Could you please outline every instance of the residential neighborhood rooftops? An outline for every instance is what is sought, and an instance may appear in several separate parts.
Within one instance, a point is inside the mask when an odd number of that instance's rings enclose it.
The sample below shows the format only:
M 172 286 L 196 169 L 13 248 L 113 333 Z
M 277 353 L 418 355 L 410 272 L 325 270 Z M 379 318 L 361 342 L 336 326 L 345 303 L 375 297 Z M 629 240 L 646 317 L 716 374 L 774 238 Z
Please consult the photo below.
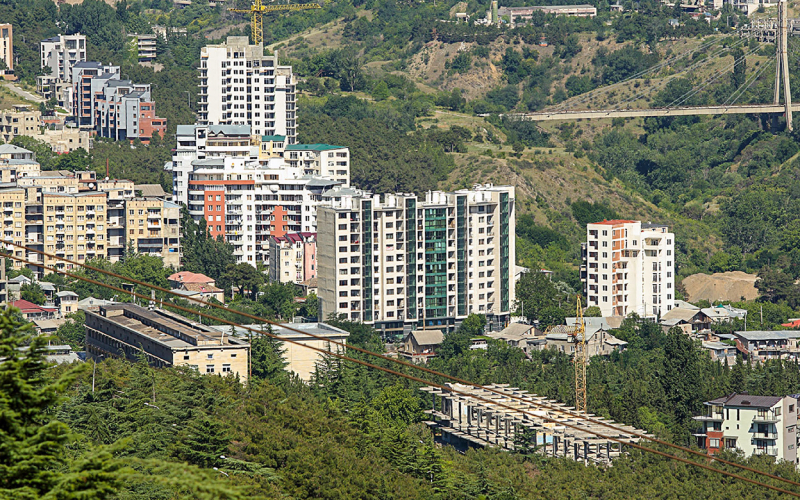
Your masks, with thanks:
M 757 396 L 745 394 L 739 394 L 733 393 L 733 394 L 712 400 L 705 403 L 707 405 L 740 406 L 766 408 L 772 407 L 783 399 L 782 397 L 774 396 Z
M 10 306 L 18 308 L 23 314 L 40 313 L 52 313 L 56 312 L 57 308 L 49 308 L 43 307 L 33 303 L 26 300 L 16 300 L 18 301 L 11 302 Z
M 281 142 L 285 141 L 286 137 L 287 136 L 279 135 L 265 135 L 261 137 L 262 142 L 266 142 L 270 141 L 275 142 Z

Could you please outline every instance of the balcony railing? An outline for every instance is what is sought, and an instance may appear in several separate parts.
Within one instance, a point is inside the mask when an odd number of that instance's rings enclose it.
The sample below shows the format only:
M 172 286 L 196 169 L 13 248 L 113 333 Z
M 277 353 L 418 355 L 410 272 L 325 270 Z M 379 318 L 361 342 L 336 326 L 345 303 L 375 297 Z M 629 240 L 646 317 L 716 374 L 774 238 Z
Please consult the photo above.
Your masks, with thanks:
M 777 456 L 778 454 L 778 448 L 776 447 L 767 447 L 763 448 L 757 448 L 754 450 L 754 454 L 759 455 L 764 455 Z

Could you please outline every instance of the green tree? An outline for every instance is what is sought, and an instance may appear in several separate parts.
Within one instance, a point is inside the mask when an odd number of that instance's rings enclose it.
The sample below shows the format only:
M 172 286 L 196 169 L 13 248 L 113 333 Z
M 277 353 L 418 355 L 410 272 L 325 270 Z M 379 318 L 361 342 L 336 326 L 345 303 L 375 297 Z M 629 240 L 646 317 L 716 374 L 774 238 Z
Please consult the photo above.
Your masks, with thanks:
M 29 284 L 23 284 L 20 288 L 20 299 L 28 301 L 38 305 L 44 305 L 46 300 L 44 292 L 39 284 L 34 282 Z
M 75 450 L 68 452 L 67 446 L 75 439 L 68 426 L 55 418 L 52 408 L 62 400 L 63 394 L 76 379 L 79 367 L 53 376 L 47 375 L 46 348 L 48 338 L 31 336 L 31 326 L 15 317 L 13 308 L 7 308 L 0 317 L 0 355 L 3 359 L 0 369 L 0 497 L 25 499 L 42 498 L 103 498 L 122 485 L 124 471 L 121 464 L 107 453 L 99 453 L 91 460 L 75 460 L 70 471 L 68 458 Z
M 211 467 L 222 463 L 224 459 L 220 457 L 225 455 L 230 444 L 230 439 L 223 424 L 215 418 L 203 415 L 193 420 L 189 423 L 185 438 L 176 452 L 178 457 L 192 464 L 202 467 Z
M 55 335 L 64 342 L 68 344 L 75 350 L 83 350 L 85 339 L 85 316 L 84 311 L 80 310 L 66 316 L 66 321 L 59 326 Z
M 516 285 L 517 310 L 523 313 L 526 318 L 531 322 L 540 318 L 546 309 L 557 306 L 558 292 L 551 280 L 543 273 L 537 271 L 524 273 Z
M 584 312 L 584 317 L 602 317 L 601 309 L 597 306 L 588 306 Z
M 251 365 L 253 377 L 268 380 L 275 383 L 286 379 L 287 373 L 284 368 L 288 365 L 283 356 L 285 350 L 281 342 L 274 338 L 266 335 L 257 335 L 251 339 Z M 273 332 L 271 325 L 267 325 L 265 330 L 269 333 Z
M 199 224 L 195 222 L 186 207 L 182 207 L 181 228 L 181 242 L 183 254 L 183 267 L 187 270 L 204 274 L 218 280 L 227 270 L 229 265 L 236 263 L 232 245 L 225 242 L 222 238 L 214 239 L 209 233 L 205 219 L 201 219 Z
M 256 300 L 260 285 L 264 282 L 264 275 L 251 265 L 246 263 L 239 263 L 237 264 L 228 264 L 226 270 L 219 278 L 220 284 L 226 291 L 233 287 L 238 288 L 239 294 L 243 296 L 246 290 L 250 290 L 251 300 Z
M 387 84 L 385 81 L 381 80 L 373 87 L 371 95 L 377 101 L 382 101 L 387 99 L 390 95 L 389 89 Z

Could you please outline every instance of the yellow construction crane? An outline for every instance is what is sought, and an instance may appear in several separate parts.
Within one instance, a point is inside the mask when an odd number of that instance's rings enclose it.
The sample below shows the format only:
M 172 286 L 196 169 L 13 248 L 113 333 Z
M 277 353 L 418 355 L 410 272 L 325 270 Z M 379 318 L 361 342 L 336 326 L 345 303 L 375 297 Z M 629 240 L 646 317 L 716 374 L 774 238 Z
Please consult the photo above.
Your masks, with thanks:
M 585 323 L 582 308 L 580 294 L 577 298 L 576 311 L 576 320 L 574 325 L 565 326 L 563 325 L 555 325 L 550 327 L 546 330 L 545 334 L 555 333 L 566 334 L 569 341 L 575 343 L 575 349 L 573 359 L 575 371 L 575 406 L 578 411 L 587 412 L 586 375 L 588 360 L 588 355 L 586 346 Z
M 316 3 L 294 4 L 263 5 L 262 0 L 254 0 L 250 9 L 228 9 L 232 12 L 251 14 L 251 35 L 254 44 L 259 44 L 263 42 L 263 15 L 267 13 L 279 11 L 295 11 L 313 9 L 321 9 L 320 5 Z
M 588 359 L 586 341 L 586 332 L 580 295 L 578 295 L 576 309 L 576 322 L 572 330 L 569 334 L 575 345 L 575 354 L 573 360 L 575 367 L 575 384 L 576 410 L 586 412 L 587 408 L 586 378 Z

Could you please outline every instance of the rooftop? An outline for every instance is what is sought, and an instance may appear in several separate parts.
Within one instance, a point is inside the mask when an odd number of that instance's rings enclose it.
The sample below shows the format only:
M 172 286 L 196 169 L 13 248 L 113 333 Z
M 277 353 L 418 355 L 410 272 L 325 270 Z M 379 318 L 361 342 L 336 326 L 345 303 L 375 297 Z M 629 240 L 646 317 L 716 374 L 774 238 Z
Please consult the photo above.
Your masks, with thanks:
M 437 345 L 441 344 L 444 339 L 444 333 L 440 330 L 418 330 L 412 331 L 409 335 L 409 337 L 413 337 L 419 345 L 424 346 L 433 345 Z
M 339 146 L 324 144 L 296 144 L 292 145 L 287 145 L 285 149 L 287 151 L 323 151 L 337 149 L 344 149 L 344 146 Z
M 590 223 L 593 225 L 599 224 L 606 225 L 617 225 L 631 223 L 635 223 L 638 221 L 632 220 L 603 220 L 602 222 Z
M 211 327 L 195 323 L 189 319 L 157 308 L 151 310 L 143 307 L 131 304 L 101 306 L 98 314 L 87 310 L 86 315 L 93 315 L 127 329 L 138 335 L 146 336 L 172 349 L 179 349 L 216 346 L 235 346 L 246 345 L 241 341 L 230 337 Z
M 800 338 L 800 331 L 738 331 L 734 332 L 736 336 L 748 341 L 784 340 Z
M 327 337 L 349 337 L 349 332 L 332 326 L 325 323 L 293 323 L 284 325 L 272 325 L 272 333 L 281 337 L 290 338 L 300 340 L 312 339 L 311 337 L 288 329 L 289 328 L 318 336 Z M 229 333 L 233 331 L 234 336 L 245 337 L 252 335 L 248 328 L 259 331 L 267 331 L 267 325 L 261 324 L 251 324 L 235 327 L 226 325 L 214 326 L 210 327 L 222 332 Z
M 215 282 L 215 280 L 201 273 L 195 273 L 188 271 L 180 271 L 182 272 L 175 273 L 169 276 L 167 280 L 174 281 L 184 283 L 199 283 L 206 284 Z
M 777 396 L 757 396 L 745 394 L 739 394 L 733 393 L 733 394 L 719 398 L 706 402 L 707 405 L 740 406 L 747 407 L 770 408 L 779 402 L 784 398 Z

